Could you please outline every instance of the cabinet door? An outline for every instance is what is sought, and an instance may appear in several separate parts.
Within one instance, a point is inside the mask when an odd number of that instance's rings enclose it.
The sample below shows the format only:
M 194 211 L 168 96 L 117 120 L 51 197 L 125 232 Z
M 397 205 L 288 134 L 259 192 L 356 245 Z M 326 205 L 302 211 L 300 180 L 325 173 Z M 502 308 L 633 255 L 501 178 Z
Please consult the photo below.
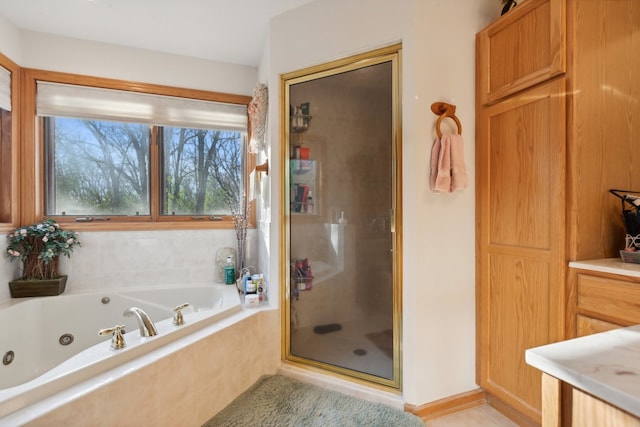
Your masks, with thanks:
M 565 1 L 555 0 L 527 0 L 478 34 L 477 41 L 478 92 L 481 104 L 487 104 L 560 74 L 566 71 L 566 47 Z
M 640 420 L 632 415 L 584 392 L 575 388 L 572 391 L 572 419 L 571 426 L 582 427 L 616 426 L 631 427 L 640 427 Z
M 526 349 L 563 339 L 564 306 L 565 180 L 565 126 L 564 79 L 560 79 L 526 91 L 491 106 L 479 109 L 476 140 L 477 264 L 478 383 L 490 393 L 536 422 L 540 423 L 541 387 L 539 372 L 525 363 L 524 354 Z

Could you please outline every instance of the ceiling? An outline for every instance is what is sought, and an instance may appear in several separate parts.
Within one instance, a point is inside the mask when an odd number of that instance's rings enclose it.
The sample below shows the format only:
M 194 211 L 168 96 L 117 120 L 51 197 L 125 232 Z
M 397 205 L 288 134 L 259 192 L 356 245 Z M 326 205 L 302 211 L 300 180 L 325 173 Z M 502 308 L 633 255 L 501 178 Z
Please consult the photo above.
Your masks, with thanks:
M 210 60 L 253 66 L 258 66 L 266 40 L 270 18 L 315 0 L 0 0 L 0 14 L 18 28 L 63 36 L 188 56 Z

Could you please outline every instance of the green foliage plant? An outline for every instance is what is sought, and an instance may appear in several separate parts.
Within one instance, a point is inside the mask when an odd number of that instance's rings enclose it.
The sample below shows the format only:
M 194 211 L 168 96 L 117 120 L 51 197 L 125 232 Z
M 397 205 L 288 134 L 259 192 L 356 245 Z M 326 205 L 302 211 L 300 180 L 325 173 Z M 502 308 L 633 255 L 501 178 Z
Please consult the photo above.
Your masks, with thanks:
M 81 246 L 77 232 L 64 230 L 51 218 L 34 224 L 20 227 L 8 235 L 7 255 L 11 261 L 18 260 L 23 261 L 23 279 L 52 279 L 58 277 L 58 257 L 63 255 L 69 258 L 75 246 Z

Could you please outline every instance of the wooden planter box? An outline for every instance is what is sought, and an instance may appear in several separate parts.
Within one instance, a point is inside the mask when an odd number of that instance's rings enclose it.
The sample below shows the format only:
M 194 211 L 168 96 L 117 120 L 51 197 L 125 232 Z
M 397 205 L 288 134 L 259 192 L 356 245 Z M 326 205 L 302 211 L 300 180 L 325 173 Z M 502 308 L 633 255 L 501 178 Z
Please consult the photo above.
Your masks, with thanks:
M 67 276 L 63 275 L 56 278 L 47 280 L 29 279 L 20 279 L 9 282 L 10 292 L 12 298 L 32 297 L 51 296 L 59 295 L 64 292 L 66 286 Z

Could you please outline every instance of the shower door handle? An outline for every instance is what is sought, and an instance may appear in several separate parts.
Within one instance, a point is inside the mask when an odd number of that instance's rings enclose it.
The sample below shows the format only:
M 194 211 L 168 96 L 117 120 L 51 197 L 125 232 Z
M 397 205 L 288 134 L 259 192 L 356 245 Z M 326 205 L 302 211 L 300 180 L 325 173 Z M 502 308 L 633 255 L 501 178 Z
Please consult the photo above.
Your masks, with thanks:
M 391 240 L 390 251 L 391 253 L 395 253 L 395 223 L 395 211 L 392 207 L 392 209 L 390 209 L 390 222 L 389 226 L 391 235 Z

